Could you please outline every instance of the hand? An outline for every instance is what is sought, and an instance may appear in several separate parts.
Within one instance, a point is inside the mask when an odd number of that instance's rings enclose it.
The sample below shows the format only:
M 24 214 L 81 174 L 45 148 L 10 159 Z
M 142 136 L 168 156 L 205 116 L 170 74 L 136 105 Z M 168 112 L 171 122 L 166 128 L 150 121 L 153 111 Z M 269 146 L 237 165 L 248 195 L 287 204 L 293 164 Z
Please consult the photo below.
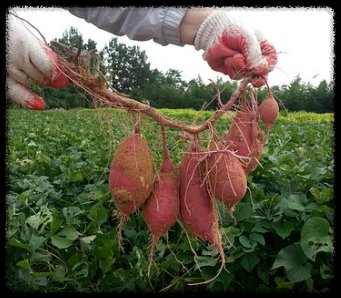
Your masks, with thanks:
M 60 88 L 68 86 L 69 82 L 68 78 L 61 72 L 57 65 L 57 55 L 51 49 L 46 46 L 35 36 L 25 27 L 24 22 L 10 13 L 8 21 L 7 57 L 7 93 L 8 97 L 25 107 L 31 109 L 45 109 L 45 103 L 43 99 L 28 89 L 28 85 L 40 85 Z
M 265 84 L 269 72 L 273 70 L 277 62 L 277 53 L 273 46 L 264 39 L 259 31 L 256 31 L 240 21 L 235 19 L 227 13 L 221 11 L 214 12 L 203 22 L 198 31 L 195 38 L 194 45 L 197 50 L 204 49 L 203 57 L 208 63 L 213 70 L 229 75 L 232 80 L 239 80 L 243 78 L 249 77 L 252 83 L 255 87 L 259 87 Z

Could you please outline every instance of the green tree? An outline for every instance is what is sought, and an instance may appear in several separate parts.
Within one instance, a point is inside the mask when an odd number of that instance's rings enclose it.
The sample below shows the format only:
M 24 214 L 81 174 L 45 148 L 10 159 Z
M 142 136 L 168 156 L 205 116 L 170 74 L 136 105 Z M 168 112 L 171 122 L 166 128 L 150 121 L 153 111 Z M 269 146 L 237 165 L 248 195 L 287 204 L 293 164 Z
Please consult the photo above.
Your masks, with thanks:
M 101 52 L 101 56 L 105 67 L 105 75 L 114 88 L 120 91 L 131 95 L 135 97 L 141 96 L 141 91 L 150 80 L 151 74 L 150 64 L 147 60 L 148 58 L 145 51 L 141 51 L 139 47 L 137 46 L 130 47 L 122 43 L 118 43 L 117 38 L 112 38 L 108 44 L 104 48 Z
M 300 76 L 296 76 L 292 82 L 288 85 L 282 85 L 280 89 L 272 87 L 273 92 L 277 97 L 283 104 L 287 110 L 292 111 L 304 111 L 320 113 L 329 113 L 333 112 L 334 91 L 331 82 L 329 85 L 324 79 L 316 88 L 309 83 L 303 83 Z
M 319 85 L 315 88 L 311 87 L 308 91 L 309 92 L 310 110 L 317 113 L 324 113 L 331 112 L 333 111 L 333 107 L 334 91 L 331 87 L 331 84 L 329 84 L 324 80 L 319 83 Z
M 73 46 L 77 48 L 81 45 L 81 49 L 88 52 L 91 51 L 97 52 L 97 44 L 94 40 L 90 39 L 85 43 L 84 42 L 82 34 L 80 33 L 78 29 L 74 27 L 70 27 L 69 29 L 65 30 L 64 31 L 61 38 L 56 39 L 58 42 L 68 46 Z
M 188 84 L 187 85 L 186 93 L 185 94 L 185 98 L 182 104 L 183 108 L 193 108 L 197 110 L 198 110 L 202 109 L 204 105 L 209 103 L 211 100 L 210 88 L 209 85 L 205 85 L 201 77 L 199 76 L 195 79 L 190 80 Z

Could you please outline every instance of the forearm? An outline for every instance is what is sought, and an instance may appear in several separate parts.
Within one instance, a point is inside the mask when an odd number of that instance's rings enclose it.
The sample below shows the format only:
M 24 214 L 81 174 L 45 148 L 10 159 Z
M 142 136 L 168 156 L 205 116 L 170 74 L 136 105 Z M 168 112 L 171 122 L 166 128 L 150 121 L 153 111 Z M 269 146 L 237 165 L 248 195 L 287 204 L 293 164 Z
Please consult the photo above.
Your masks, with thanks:
M 206 18 L 214 12 L 212 9 L 204 8 L 189 8 L 183 18 L 179 28 L 180 38 L 180 39 L 183 44 L 194 45 L 194 39 L 197 32 L 200 26 Z
M 131 40 L 144 41 L 153 39 L 156 42 L 162 45 L 172 44 L 182 46 L 183 44 L 180 38 L 179 28 L 181 23 L 188 8 L 178 8 L 174 7 L 160 8 L 146 8 L 124 7 L 117 8 L 105 7 L 92 7 L 86 8 L 68 7 L 68 11 L 76 16 L 80 17 L 93 24 L 99 28 L 119 36 L 127 35 Z

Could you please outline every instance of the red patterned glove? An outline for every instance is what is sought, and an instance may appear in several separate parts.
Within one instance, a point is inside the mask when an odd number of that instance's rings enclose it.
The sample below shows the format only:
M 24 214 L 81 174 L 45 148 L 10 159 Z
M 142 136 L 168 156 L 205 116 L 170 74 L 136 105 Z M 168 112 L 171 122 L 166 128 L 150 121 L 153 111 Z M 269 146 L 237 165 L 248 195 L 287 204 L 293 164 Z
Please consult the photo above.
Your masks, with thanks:
M 21 20 L 9 13 L 8 24 L 7 53 L 7 93 L 8 97 L 25 107 L 31 109 L 45 109 L 45 103 L 43 99 L 28 89 L 28 85 L 40 85 L 58 88 L 67 87 L 69 83 L 68 79 L 60 70 L 57 65 L 57 55 L 51 49 L 47 47 L 29 31 Z
M 232 80 L 239 80 L 243 78 L 249 77 L 252 83 L 255 87 L 259 87 L 265 84 L 268 73 L 273 70 L 277 62 L 277 53 L 273 46 L 264 39 L 259 31 L 254 30 L 247 25 L 229 15 L 228 13 L 221 11 L 216 11 L 211 14 L 201 25 L 196 35 L 194 43 L 196 50 L 205 50 L 203 57 L 213 70 L 229 75 Z

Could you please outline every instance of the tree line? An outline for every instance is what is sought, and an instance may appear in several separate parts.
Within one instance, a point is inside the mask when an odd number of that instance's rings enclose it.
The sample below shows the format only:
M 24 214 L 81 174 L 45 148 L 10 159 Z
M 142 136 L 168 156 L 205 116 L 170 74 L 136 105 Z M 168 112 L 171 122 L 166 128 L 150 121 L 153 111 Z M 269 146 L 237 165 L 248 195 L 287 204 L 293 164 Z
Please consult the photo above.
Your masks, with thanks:
M 111 86 L 121 92 L 128 94 L 135 99 L 141 101 L 148 101 L 154 108 L 191 108 L 197 110 L 204 108 L 213 110 L 218 108 L 217 102 L 213 100 L 216 90 L 213 84 L 203 82 L 200 76 L 187 81 L 182 78 L 181 71 L 174 69 L 170 69 L 165 73 L 151 67 L 146 52 L 137 46 L 128 46 L 123 43 L 119 43 L 117 38 L 113 37 L 99 52 L 96 41 L 89 39 L 81 44 L 83 51 L 92 51 L 98 54 L 100 59 L 100 69 Z M 334 89 L 332 84 L 323 80 L 316 86 L 303 82 L 299 75 L 287 85 L 271 86 L 274 96 L 279 99 L 281 108 L 290 111 L 306 111 L 320 113 L 333 112 Z M 83 91 L 72 85 L 66 88 L 58 89 L 36 86 L 30 88 L 44 98 L 48 108 L 62 108 L 66 109 L 82 107 L 91 109 L 95 104 L 94 99 L 86 95 Z M 79 46 L 82 35 L 77 28 L 71 27 L 63 33 L 61 37 L 54 40 L 69 46 Z M 219 84 L 223 101 L 229 99 L 232 93 L 236 89 L 238 82 L 220 79 Z M 261 87 L 258 93 L 258 100 L 263 100 L 267 95 L 267 88 Z

